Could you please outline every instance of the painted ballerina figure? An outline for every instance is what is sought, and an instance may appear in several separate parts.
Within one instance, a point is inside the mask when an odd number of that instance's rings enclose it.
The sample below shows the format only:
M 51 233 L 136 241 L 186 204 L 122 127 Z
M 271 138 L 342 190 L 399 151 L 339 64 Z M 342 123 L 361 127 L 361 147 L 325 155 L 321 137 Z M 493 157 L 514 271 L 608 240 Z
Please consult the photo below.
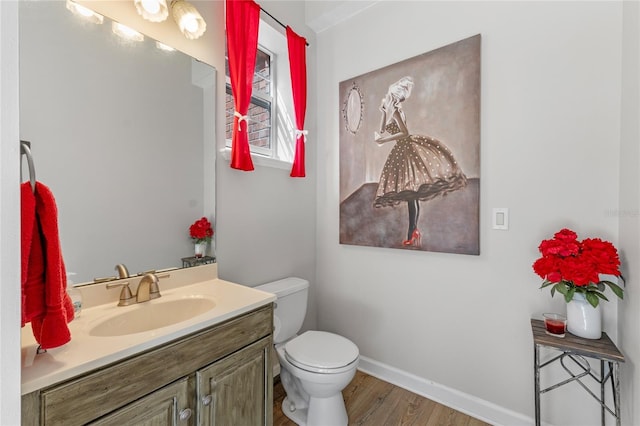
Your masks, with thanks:
M 391 85 L 380 106 L 382 114 L 380 128 L 380 133 L 375 132 L 374 139 L 378 144 L 394 141 L 395 145 L 390 152 L 382 170 L 374 203 L 374 207 L 394 206 L 406 201 L 408 207 L 409 223 L 407 237 L 401 244 L 407 247 L 421 247 L 421 235 L 418 225 L 420 210 L 420 201 L 426 201 L 459 189 L 465 187 L 467 180 L 449 149 L 440 141 L 428 136 L 410 134 L 407 125 L 405 113 L 402 109 L 402 104 L 411 94 L 414 83 L 412 77 L 406 76 Z

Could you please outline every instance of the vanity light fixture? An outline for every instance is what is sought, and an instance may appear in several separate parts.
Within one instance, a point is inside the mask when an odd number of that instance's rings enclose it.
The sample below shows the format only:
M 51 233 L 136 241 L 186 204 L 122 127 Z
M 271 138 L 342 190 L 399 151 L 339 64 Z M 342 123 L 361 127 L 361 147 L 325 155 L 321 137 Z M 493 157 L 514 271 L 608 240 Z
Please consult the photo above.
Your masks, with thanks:
M 167 19 L 169 13 L 166 0 L 134 0 L 134 4 L 139 15 L 146 20 L 153 22 L 161 22 Z
M 185 0 L 171 0 L 170 6 L 172 11 L 172 15 L 180 30 L 187 39 L 196 39 L 203 35 L 206 29 L 206 23 L 196 8 L 190 3 Z
M 90 9 L 70 0 L 66 0 L 66 8 L 74 14 L 83 18 L 91 22 L 98 24 L 102 24 L 104 20 L 104 17 Z
M 144 40 L 144 36 L 140 33 L 124 25 L 114 21 L 112 23 L 112 31 L 117 35 L 125 39 L 139 42 Z

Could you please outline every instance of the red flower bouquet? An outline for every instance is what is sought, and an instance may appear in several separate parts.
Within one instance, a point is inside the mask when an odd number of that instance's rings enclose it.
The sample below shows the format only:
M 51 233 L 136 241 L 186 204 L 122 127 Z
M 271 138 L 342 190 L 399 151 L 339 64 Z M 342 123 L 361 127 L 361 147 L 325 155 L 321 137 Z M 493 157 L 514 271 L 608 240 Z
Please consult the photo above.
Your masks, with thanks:
M 576 233 L 568 229 L 563 229 L 554 235 L 553 239 L 543 240 L 539 246 L 539 250 L 542 256 L 534 262 L 533 267 L 534 272 L 545 280 L 540 288 L 551 286 L 551 294 L 554 295 L 556 291 L 563 294 L 566 302 L 571 301 L 575 293 L 584 293 L 587 300 L 592 306 L 596 307 L 601 299 L 609 301 L 603 293 L 607 285 L 619 298 L 623 299 L 623 289 L 609 280 L 600 280 L 600 274 L 606 274 L 616 276 L 622 279 L 619 269 L 620 262 L 617 250 L 611 243 L 597 238 L 578 241 Z
M 194 241 L 196 243 L 210 242 L 214 232 L 211 224 L 206 217 L 202 217 L 191 225 L 189 229 L 190 236 Z

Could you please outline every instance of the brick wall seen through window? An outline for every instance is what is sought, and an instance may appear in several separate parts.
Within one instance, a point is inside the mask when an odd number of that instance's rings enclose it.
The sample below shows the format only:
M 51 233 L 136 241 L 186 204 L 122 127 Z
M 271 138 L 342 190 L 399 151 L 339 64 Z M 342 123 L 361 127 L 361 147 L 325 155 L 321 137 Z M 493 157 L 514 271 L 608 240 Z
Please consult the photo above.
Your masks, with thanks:
M 250 146 L 260 148 L 271 149 L 271 108 L 272 104 L 271 97 L 272 86 L 271 81 L 272 75 L 270 54 L 259 49 L 257 53 L 256 64 L 253 81 L 252 92 L 252 97 L 248 113 L 249 120 L 248 124 L 249 138 L 249 142 Z M 226 115 L 225 131 L 227 140 L 231 140 L 234 118 L 234 106 L 232 93 L 230 84 L 227 84 L 226 93 Z M 228 64 L 227 66 L 227 77 L 228 75 Z

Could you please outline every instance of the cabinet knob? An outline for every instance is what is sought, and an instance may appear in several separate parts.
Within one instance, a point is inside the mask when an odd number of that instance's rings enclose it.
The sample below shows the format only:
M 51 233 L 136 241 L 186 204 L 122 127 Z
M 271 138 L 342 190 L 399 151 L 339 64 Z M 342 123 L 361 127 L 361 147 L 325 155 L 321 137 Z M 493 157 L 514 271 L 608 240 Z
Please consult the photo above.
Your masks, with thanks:
M 207 395 L 202 397 L 202 403 L 204 406 L 208 406 L 212 401 L 212 395 Z
M 185 408 L 179 412 L 179 419 L 184 421 L 190 418 L 192 414 L 192 410 L 189 408 Z

